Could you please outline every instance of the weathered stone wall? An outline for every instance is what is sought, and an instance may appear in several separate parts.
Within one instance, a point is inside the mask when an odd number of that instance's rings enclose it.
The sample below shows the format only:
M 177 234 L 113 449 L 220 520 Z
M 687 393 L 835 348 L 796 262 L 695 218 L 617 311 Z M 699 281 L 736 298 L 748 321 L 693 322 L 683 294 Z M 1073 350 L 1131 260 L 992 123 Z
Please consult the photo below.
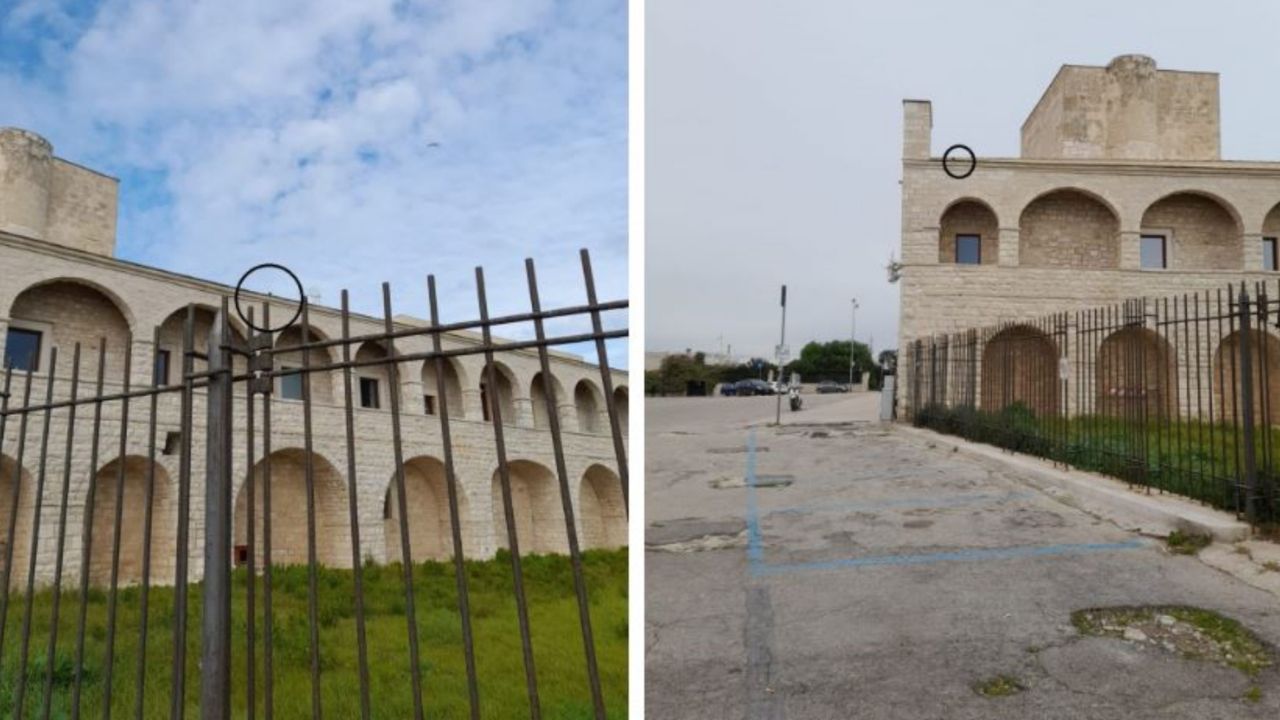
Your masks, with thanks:
M 216 309 L 232 289 L 69 250 L 47 243 L 0 233 L 0 349 L 12 319 L 24 314 L 44 318 L 60 356 L 54 399 L 68 396 L 70 343 L 83 342 L 80 397 L 91 393 L 91 348 L 108 331 L 107 393 L 120 389 L 126 347 L 132 355 L 131 383 L 135 389 L 150 384 L 154 358 L 153 331 L 191 304 Z M 25 584 L 29 534 L 37 503 L 41 525 L 35 548 L 38 582 L 53 578 L 64 466 L 70 460 L 64 579 L 77 579 L 84 554 L 79 539 L 85 520 L 89 485 L 101 470 L 121 455 L 121 402 L 103 404 L 98 452 L 92 456 L 93 405 L 77 406 L 71 457 L 64 454 L 69 412 L 65 407 L 52 412 L 43 495 L 34 497 L 41 464 L 42 415 L 31 415 L 23 434 L 18 417 L 8 418 L 0 451 L 0 494 L 18 458 L 20 438 L 25 437 L 21 463 L 26 477 L 16 527 L 13 584 Z M 530 534 L 520 531 L 523 551 L 565 552 L 567 546 L 550 432 L 535 428 L 529 393 L 540 364 L 535 351 L 500 352 L 507 456 L 512 463 L 517 515 Z M 451 399 L 461 398 L 450 414 L 455 467 L 462 500 L 464 551 L 467 557 L 491 557 L 504 540 L 501 494 L 494 495 L 497 464 L 493 426 L 484 420 L 480 401 L 484 356 L 466 355 L 453 359 Z M 314 373 L 312 420 L 317 484 L 317 536 L 321 561 L 350 566 L 348 449 L 343 401 L 343 372 Z M 395 469 L 389 401 L 380 408 L 355 410 L 355 497 L 363 557 L 380 562 L 399 559 L 398 538 L 389 547 L 384 512 Z M 272 398 L 273 536 L 276 562 L 297 560 L 299 546 L 305 555 L 305 494 L 299 494 L 298 459 L 304 446 L 302 402 Z M 562 423 L 568 486 L 579 534 L 589 525 L 617 522 L 616 515 L 589 519 L 581 514 L 606 504 L 589 501 L 584 509 L 580 495 L 588 468 L 601 466 L 619 483 L 608 423 L 581 432 L 572 394 L 557 397 Z M 157 400 L 157 479 L 166 485 L 156 495 L 153 519 L 157 581 L 171 577 L 176 540 L 179 454 L 163 452 L 167 440 L 180 429 L 179 396 L 168 392 Z M 443 461 L 441 417 L 424 412 L 422 362 L 401 365 L 401 450 L 404 460 Z M 190 577 L 199 578 L 203 565 L 205 400 L 199 389 L 195 398 L 191 484 Z M 244 481 L 263 460 L 261 400 L 254 413 L 259 436 L 250 462 L 242 385 L 236 390 L 233 453 L 234 498 L 240 508 L 234 531 L 237 544 L 247 535 Z M 136 479 L 144 468 L 128 465 L 121 576 L 131 580 L 140 569 L 140 534 Z M 429 554 L 453 548 L 438 520 L 442 511 L 410 482 L 410 542 L 426 533 L 438 536 L 423 542 Z M 602 398 L 600 369 L 564 352 L 550 352 L 557 388 L 570 391 L 585 382 Z M 146 458 L 148 454 L 147 400 L 131 400 L 123 456 Z M 309 315 L 317 337 L 341 337 L 340 313 L 330 308 L 313 307 Z M 176 382 L 181 359 L 179 325 L 168 323 L 160 345 L 171 350 L 172 382 Z M 398 354 L 430 352 L 431 339 L 420 335 L 395 341 Z M 382 319 L 352 316 L 352 335 L 382 332 Z M 459 331 L 442 338 L 446 350 L 475 346 L 478 335 Z M 612 372 L 619 408 L 625 423 L 626 373 Z M 35 376 L 30 390 L 33 404 L 44 397 L 47 379 L 43 371 Z M 113 522 L 95 528 L 95 545 L 112 543 Z M 14 375 L 11 404 L 20 404 L 26 380 Z M 273 307 L 272 318 L 287 317 L 284 305 Z M 197 316 L 198 327 L 208 327 L 209 316 Z M 262 495 L 258 488 L 256 514 L 261 517 Z M 113 498 L 93 503 L 101 511 Z
M 1220 156 L 1218 75 L 1211 73 L 1158 70 L 1153 59 L 1139 55 L 1121 55 L 1104 67 L 1063 65 L 1022 127 L 1022 156 L 1028 158 L 1098 158 L 1160 160 L 1217 160 Z
M 1110 210 L 1096 200 L 1076 191 L 1065 190 L 1051 193 L 1036 199 L 1022 212 L 1019 224 L 1019 266 L 1030 267 L 1088 269 L 1119 268 L 1120 244 L 1118 220 Z
M 114 252 L 116 229 L 118 180 L 54 157 L 49 142 L 35 133 L 14 128 L 0 128 L 0 231 L 50 242 L 91 253 L 110 257 Z
M 975 201 L 961 201 L 947 209 L 942 218 L 939 239 L 938 263 L 955 263 L 956 235 L 965 234 L 977 234 L 980 238 L 980 246 L 981 264 L 996 264 L 999 257 L 999 233 L 996 217 L 988 207 Z

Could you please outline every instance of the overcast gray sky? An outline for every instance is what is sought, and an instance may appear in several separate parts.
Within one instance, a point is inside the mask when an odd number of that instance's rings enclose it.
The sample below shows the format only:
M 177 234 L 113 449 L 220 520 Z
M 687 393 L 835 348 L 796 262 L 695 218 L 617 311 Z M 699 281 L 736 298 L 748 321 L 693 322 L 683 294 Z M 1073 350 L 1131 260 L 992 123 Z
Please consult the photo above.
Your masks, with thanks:
M 888 283 L 885 268 L 900 239 L 901 99 L 931 99 L 934 112 L 933 152 L 964 142 L 980 156 L 1017 156 L 1021 124 L 1061 64 L 1104 65 L 1117 54 L 1140 53 L 1152 56 L 1161 68 L 1220 72 L 1222 153 L 1228 159 L 1280 160 L 1280 4 L 1260 2 L 1074 2 L 1068 11 L 1036 2 L 853 2 L 849 0 L 648 0 L 646 22 L 647 350 L 718 349 L 721 338 L 737 354 L 771 354 L 778 335 L 778 285 L 789 284 L 788 343 L 795 354 L 806 341 L 849 337 L 851 297 L 859 297 L 858 340 L 874 337 L 875 350 L 896 346 L 899 288 Z

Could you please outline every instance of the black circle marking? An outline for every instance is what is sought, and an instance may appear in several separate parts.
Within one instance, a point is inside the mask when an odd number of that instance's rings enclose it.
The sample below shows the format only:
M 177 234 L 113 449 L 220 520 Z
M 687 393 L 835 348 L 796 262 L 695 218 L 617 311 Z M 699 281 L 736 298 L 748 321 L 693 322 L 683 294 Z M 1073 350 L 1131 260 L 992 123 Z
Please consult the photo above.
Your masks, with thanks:
M 247 326 L 260 333 L 271 333 L 281 331 L 293 325 L 298 320 L 307 301 L 302 285 L 298 277 L 285 266 L 275 263 L 262 263 L 251 268 L 242 275 L 235 288 L 234 305 L 236 313 Z M 287 274 L 294 282 L 298 289 L 299 301 L 297 309 L 288 322 L 277 328 L 262 327 L 251 322 L 241 308 L 240 298 L 243 285 L 250 275 L 259 270 L 269 268 L 277 269 Z
M 944 153 L 942 160 L 943 168 L 947 175 L 955 179 L 962 179 L 966 178 L 973 173 L 976 168 L 976 156 L 970 147 L 962 144 L 955 144 L 948 148 Z M 960 174 L 954 173 L 949 165 L 949 161 L 951 154 L 959 149 L 969 154 L 969 165 L 968 170 Z

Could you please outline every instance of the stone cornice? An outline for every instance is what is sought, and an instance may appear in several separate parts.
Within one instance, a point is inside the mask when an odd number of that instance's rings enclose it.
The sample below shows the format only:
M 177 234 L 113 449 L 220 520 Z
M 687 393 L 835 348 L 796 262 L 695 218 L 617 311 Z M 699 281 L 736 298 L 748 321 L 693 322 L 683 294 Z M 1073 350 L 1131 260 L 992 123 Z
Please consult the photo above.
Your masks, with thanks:
M 978 157 L 977 162 L 978 168 L 992 168 L 1018 171 L 1061 172 L 1085 174 L 1144 176 L 1219 176 L 1275 178 L 1280 180 L 1280 162 L 1240 161 L 1223 160 L 1207 161 L 1149 161 L 1137 162 L 1129 160 L 1084 159 L 997 158 Z M 913 169 L 936 168 L 942 170 L 942 157 L 933 157 L 927 160 L 903 158 L 903 167 Z

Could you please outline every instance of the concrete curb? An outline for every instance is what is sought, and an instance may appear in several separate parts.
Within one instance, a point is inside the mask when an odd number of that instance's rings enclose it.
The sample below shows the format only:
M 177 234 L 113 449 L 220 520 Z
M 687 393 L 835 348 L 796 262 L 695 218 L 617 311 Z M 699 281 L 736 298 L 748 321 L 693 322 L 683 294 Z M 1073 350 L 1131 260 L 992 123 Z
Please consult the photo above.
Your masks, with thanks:
M 1018 471 L 1016 479 L 1044 492 L 1057 500 L 1114 523 L 1122 528 L 1154 536 L 1166 536 L 1174 530 L 1211 536 L 1215 541 L 1232 543 L 1249 539 L 1251 527 L 1228 513 L 1203 506 L 1181 497 L 1167 494 L 1148 494 L 1145 489 L 1133 489 L 1121 481 L 1103 475 L 1077 470 L 1065 470 L 1039 458 L 1015 453 L 928 430 L 895 423 L 893 428 L 905 436 L 941 447 L 951 447 L 998 469 Z

